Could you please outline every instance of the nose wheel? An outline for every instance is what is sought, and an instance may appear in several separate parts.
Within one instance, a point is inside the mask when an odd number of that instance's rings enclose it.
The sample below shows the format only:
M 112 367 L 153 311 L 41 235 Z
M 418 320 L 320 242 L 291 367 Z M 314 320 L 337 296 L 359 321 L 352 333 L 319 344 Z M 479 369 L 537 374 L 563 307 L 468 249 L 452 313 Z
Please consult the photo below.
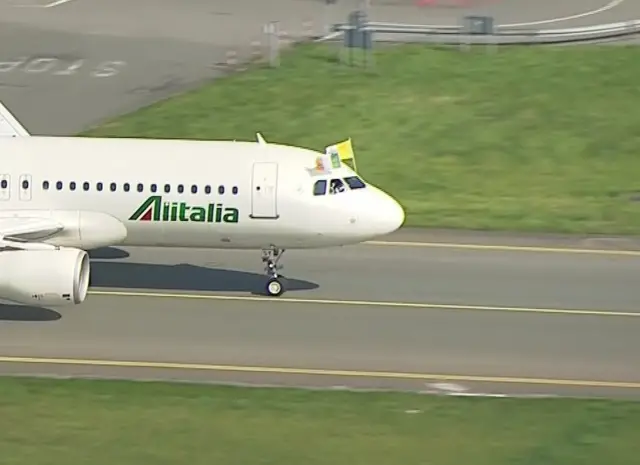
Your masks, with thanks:
M 267 294 L 274 297 L 280 296 L 284 291 L 282 283 L 280 279 L 276 277 L 269 279 L 267 285 Z
M 268 277 L 266 288 L 267 295 L 275 297 L 280 296 L 284 291 L 283 279 L 284 277 L 278 273 L 278 270 L 284 268 L 278 263 L 284 252 L 284 250 L 274 247 L 262 250 L 262 260 L 265 264 L 265 271 Z

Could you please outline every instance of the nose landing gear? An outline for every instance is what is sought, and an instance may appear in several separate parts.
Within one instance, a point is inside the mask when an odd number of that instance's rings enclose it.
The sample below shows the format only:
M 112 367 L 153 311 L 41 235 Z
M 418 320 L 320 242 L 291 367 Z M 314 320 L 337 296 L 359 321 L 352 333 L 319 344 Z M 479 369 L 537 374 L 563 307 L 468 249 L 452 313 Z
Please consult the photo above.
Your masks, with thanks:
M 282 280 L 283 276 L 278 274 L 278 270 L 283 268 L 283 266 L 278 264 L 285 250 L 273 246 L 269 249 L 262 249 L 262 260 L 265 265 L 265 271 L 268 277 L 268 280 L 266 286 L 266 293 L 271 296 L 280 296 L 284 291 L 284 286 Z

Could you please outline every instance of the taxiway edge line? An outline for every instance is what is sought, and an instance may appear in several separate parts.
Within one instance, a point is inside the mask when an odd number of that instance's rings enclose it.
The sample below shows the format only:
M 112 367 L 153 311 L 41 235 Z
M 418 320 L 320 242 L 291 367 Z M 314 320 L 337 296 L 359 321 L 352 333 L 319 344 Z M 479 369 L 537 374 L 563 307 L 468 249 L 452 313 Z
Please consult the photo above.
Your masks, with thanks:
M 620 256 L 640 257 L 640 251 L 632 250 L 622 250 L 592 249 L 553 247 L 525 246 L 494 245 L 482 244 L 451 243 L 439 242 L 388 241 L 367 241 L 362 244 L 367 245 L 394 247 L 407 247 L 440 248 L 476 250 L 497 251 L 507 251 L 520 252 L 543 253 L 566 254 L 601 255 Z
M 375 371 L 299 368 L 222 365 L 189 363 L 105 360 L 50 358 L 26 357 L 12 357 L 0 356 L 0 363 L 27 364 L 101 366 L 123 368 L 149 368 L 183 370 L 217 371 L 255 373 L 270 373 L 286 375 L 307 375 L 373 378 L 390 378 L 410 380 L 439 380 L 496 383 L 527 384 L 536 384 L 560 386 L 597 387 L 633 389 L 640 389 L 640 382 L 564 379 L 513 377 L 465 375 L 457 374 L 445 374 Z
M 90 290 L 88 294 L 99 296 L 126 297 L 161 298 L 211 300 L 226 301 L 259 302 L 328 305 L 359 306 L 421 309 L 472 311 L 495 311 L 517 313 L 528 313 L 585 316 L 628 317 L 640 317 L 640 312 L 575 309 L 562 309 L 544 308 L 456 304 L 379 301 L 328 299 L 316 299 L 250 296 L 237 296 L 210 294 L 182 293 L 167 293 L 135 291 L 106 291 Z

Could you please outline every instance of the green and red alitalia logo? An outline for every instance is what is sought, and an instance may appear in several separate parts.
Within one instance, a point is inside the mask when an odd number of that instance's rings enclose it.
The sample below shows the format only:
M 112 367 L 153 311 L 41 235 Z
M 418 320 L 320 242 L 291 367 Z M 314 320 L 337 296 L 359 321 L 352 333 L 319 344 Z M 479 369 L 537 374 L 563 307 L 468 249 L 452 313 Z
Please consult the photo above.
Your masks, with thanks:
M 151 196 L 141 204 L 138 208 L 131 216 L 129 220 L 134 221 L 177 222 L 229 223 L 238 223 L 239 213 L 238 209 L 230 207 L 226 207 L 220 203 L 210 203 L 206 206 L 190 205 L 185 202 L 163 202 L 162 196 Z

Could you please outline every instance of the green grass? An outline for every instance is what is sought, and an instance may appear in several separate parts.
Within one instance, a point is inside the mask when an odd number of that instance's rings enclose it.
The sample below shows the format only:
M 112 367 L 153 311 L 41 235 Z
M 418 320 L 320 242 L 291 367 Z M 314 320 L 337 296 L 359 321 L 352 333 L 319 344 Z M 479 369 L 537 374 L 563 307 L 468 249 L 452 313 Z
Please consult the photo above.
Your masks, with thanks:
M 305 45 L 284 55 L 281 69 L 259 68 L 227 77 L 185 95 L 152 106 L 88 132 L 92 135 L 160 137 L 253 139 L 259 130 L 270 140 L 318 149 L 352 136 L 361 175 L 397 196 L 408 211 L 407 225 L 439 227 L 565 232 L 637 234 L 640 229 L 640 203 L 632 200 L 640 188 L 640 48 L 599 46 L 500 49 L 496 54 L 487 54 L 483 48 L 465 54 L 456 49 L 440 50 L 419 45 L 390 46 L 377 50 L 375 70 L 369 72 L 336 63 L 337 47 L 324 45 Z
M 0 464 L 5 465 L 217 465 L 399 465 L 637 465 L 640 454 L 640 402 L 555 399 L 492 399 L 421 396 L 416 394 L 360 393 L 222 387 L 153 383 L 2 378 L 0 382 Z

